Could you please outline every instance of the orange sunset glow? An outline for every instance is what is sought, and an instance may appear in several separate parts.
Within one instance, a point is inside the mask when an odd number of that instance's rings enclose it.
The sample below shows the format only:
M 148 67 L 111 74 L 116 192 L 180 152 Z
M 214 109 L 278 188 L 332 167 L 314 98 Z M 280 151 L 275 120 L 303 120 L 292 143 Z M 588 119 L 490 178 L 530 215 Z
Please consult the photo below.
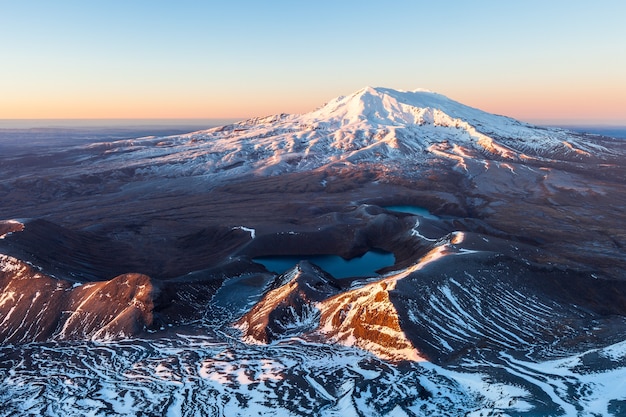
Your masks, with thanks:
M 244 118 L 279 113 L 308 113 L 327 100 L 369 85 L 406 90 L 425 88 L 476 107 L 528 121 L 545 121 L 626 124 L 626 52 L 624 26 L 613 9 L 600 6 L 589 8 L 580 3 L 567 3 L 567 7 L 537 2 L 540 13 L 531 4 L 491 7 L 486 3 L 456 5 L 454 11 L 423 7 L 417 2 L 382 10 L 372 4 L 334 5 L 332 14 L 311 5 L 290 6 L 279 13 L 252 3 L 239 9 L 235 6 L 194 3 L 185 8 L 151 4 L 148 10 L 138 3 L 117 8 L 92 5 L 75 8 L 62 4 L 42 4 L 36 11 L 18 3 L 4 10 L 0 33 L 6 41 L 0 48 L 4 60 L 0 72 L 0 119 L 111 118 Z M 213 17 L 237 15 L 237 19 Z M 309 16 L 311 21 L 302 21 L 301 16 Z

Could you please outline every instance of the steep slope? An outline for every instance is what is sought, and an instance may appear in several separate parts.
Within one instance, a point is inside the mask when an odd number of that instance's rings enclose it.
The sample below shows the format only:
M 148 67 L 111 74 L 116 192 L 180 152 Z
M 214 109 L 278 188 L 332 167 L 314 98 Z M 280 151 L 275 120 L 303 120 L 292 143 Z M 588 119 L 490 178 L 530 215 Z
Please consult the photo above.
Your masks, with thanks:
M 316 266 L 306 261 L 302 261 L 292 269 L 277 277 L 264 297 L 247 313 L 234 324 L 244 333 L 246 340 L 268 343 L 292 334 L 298 335 L 318 327 L 320 313 L 317 307 L 316 303 L 340 292 L 340 285 L 335 279 Z
M 0 254 L 0 340 L 6 343 L 58 340 L 111 339 L 127 337 L 138 333 L 152 322 L 152 285 L 148 276 L 137 274 L 125 274 L 108 281 L 79 285 L 47 276 L 15 258 Z
M 368 350 L 384 359 L 399 360 L 419 360 L 424 359 L 403 332 L 399 315 L 390 298 L 390 292 L 395 289 L 396 282 L 411 273 L 438 259 L 445 251 L 446 245 L 444 241 L 441 245 L 436 247 L 417 264 L 399 273 L 391 274 L 379 281 L 363 284 L 356 282 L 348 289 L 337 294 L 338 291 L 314 291 L 315 297 L 302 296 L 302 291 L 294 291 L 301 273 L 298 268 L 284 275 L 287 282 L 273 289 L 236 324 L 249 340 L 265 342 L 294 335 L 285 324 L 284 304 L 293 304 L 294 293 L 299 300 L 304 299 L 309 302 L 305 305 L 306 312 L 302 312 L 303 308 L 299 306 L 298 322 L 302 322 L 302 316 L 310 318 L 306 325 L 295 329 L 299 335 L 307 335 L 324 340 Z M 309 285 L 309 294 L 313 288 Z M 319 281 L 324 284 L 329 281 Z M 268 338 L 268 332 L 272 337 Z
M 457 360 L 476 350 L 485 349 L 520 351 L 537 360 L 581 352 L 623 340 L 625 336 L 626 286 L 621 282 L 598 282 L 592 276 L 571 270 L 559 270 L 544 266 L 529 265 L 522 261 L 498 254 L 486 252 L 464 253 L 462 261 L 446 257 L 398 282 L 390 298 L 402 318 L 403 329 L 409 339 L 429 360 L 440 363 Z

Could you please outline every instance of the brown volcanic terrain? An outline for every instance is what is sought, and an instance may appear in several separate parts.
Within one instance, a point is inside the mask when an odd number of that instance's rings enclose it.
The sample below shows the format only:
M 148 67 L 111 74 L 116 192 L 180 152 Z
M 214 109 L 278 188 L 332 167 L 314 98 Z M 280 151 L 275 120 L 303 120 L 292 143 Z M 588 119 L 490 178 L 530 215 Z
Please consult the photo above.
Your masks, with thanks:
M 544 262 L 574 262 L 616 279 L 623 279 L 626 262 L 622 255 L 626 237 L 620 225 L 626 224 L 626 200 L 623 189 L 624 167 L 598 168 L 609 171 L 615 179 L 597 178 L 596 164 L 589 164 L 589 175 L 557 170 L 549 165 L 534 171 L 519 168 L 515 173 L 507 167 L 494 167 L 470 178 L 450 170 L 448 161 L 441 161 L 422 178 L 406 178 L 376 171 L 377 167 L 360 166 L 351 170 L 326 169 L 308 173 L 246 179 L 205 191 L 167 190 L 157 193 L 144 193 L 142 189 L 99 195 L 93 199 L 74 198 L 59 191 L 59 198 L 28 205 L 11 198 L 19 192 L 24 196 L 33 193 L 31 187 L 21 190 L 17 186 L 2 198 L 5 217 L 45 218 L 50 224 L 25 238 L 15 234 L 6 243 L 43 258 L 47 250 L 53 251 L 47 256 L 59 262 L 62 256 L 54 251 L 93 251 L 90 262 L 97 264 L 92 274 L 100 279 L 130 270 L 138 270 L 159 278 L 170 278 L 213 265 L 235 252 L 249 255 L 335 253 L 351 257 L 373 247 L 392 250 L 400 261 L 412 256 L 394 236 L 412 226 L 404 223 L 400 214 L 382 216 L 374 223 L 367 222 L 381 206 L 407 204 L 425 207 L 445 219 L 434 226 L 442 230 L 478 231 L 533 244 L 542 249 L 540 257 Z M 256 229 L 258 238 L 251 242 L 248 232 L 233 228 L 242 225 Z M 65 232 L 52 229 L 54 224 L 68 228 Z M 325 189 L 320 182 L 332 177 Z M 26 250 L 36 244 L 41 246 L 35 251 Z M 53 237 L 56 243 L 40 244 Z M 118 265 L 124 270 L 109 271 Z M 31 228 L 40 229 L 39 222 Z M 296 236 L 285 232 L 300 232 Z
M 307 124 L 284 115 L 245 122 L 193 135 L 106 143 L 0 157 L 0 212 L 3 219 L 19 218 L 24 228 L 13 223 L 0 224 L 0 253 L 18 259 L 28 276 L 41 275 L 37 280 L 18 280 L 11 270 L 4 271 L 3 306 L 0 330 L 6 341 L 20 341 L 136 334 L 152 323 L 157 327 L 210 319 L 224 283 L 248 275 L 260 293 L 244 318 L 252 338 L 266 342 L 297 333 L 366 347 L 393 346 L 391 339 L 398 340 L 397 350 L 416 349 L 412 354 L 446 359 L 474 344 L 520 346 L 530 343 L 528 337 L 549 340 L 576 340 L 569 328 L 590 328 L 595 319 L 623 334 L 626 330 L 608 319 L 625 317 L 626 245 L 626 144 L 622 141 L 562 132 L 552 133 L 507 121 L 520 136 L 499 137 L 486 126 L 473 127 L 459 118 L 444 117 L 428 108 L 402 113 L 402 124 L 408 116 L 420 119 L 397 128 L 373 123 L 385 113 L 342 114 L 338 123 L 316 120 Z M 494 305 L 491 313 L 476 311 L 481 326 L 471 336 L 438 336 L 450 323 L 434 329 L 416 318 L 433 301 L 419 297 L 449 287 L 448 277 L 472 275 L 479 281 L 483 299 L 501 291 L 483 282 L 496 279 L 509 270 L 502 285 L 523 288 L 531 298 L 568 324 L 561 329 L 550 317 L 520 323 L 505 319 L 498 329 L 528 335 L 502 339 L 486 322 L 507 313 L 506 305 Z M 324 291 L 308 293 L 306 277 L 318 281 L 323 274 L 311 271 L 294 281 L 290 291 L 273 282 L 275 276 L 250 260 L 258 256 L 336 254 L 350 259 L 373 249 L 392 251 L 397 263 L 383 272 L 403 275 L 390 286 L 358 281 L 323 281 Z M 438 271 L 411 271 L 433 251 L 451 243 L 460 232 L 469 239 L 456 244 L 463 256 L 447 256 L 429 268 L 454 271 L 445 276 Z M 386 314 L 364 309 L 365 322 L 341 322 L 339 310 L 368 298 L 386 305 Z M 424 218 L 385 209 L 398 204 L 424 207 L 439 218 Z M 37 294 L 49 294 L 46 306 L 33 304 Z M 461 250 L 481 252 L 481 262 L 470 258 Z M 431 287 L 423 282 L 440 279 L 443 285 Z M 235 321 L 245 313 L 237 311 L 227 316 Z M 368 285 L 378 288 L 371 294 L 362 293 Z M 28 262 L 42 269 L 37 273 L 22 262 Z M 72 320 L 84 311 L 90 319 Z M 19 302 L 7 294 L 25 294 Z M 278 300 L 270 296 L 277 291 L 284 295 Z M 70 288 L 76 282 L 93 286 Z M 117 301 L 106 304 L 106 293 Z M 49 309 L 41 323 L 37 315 Z M 137 291 L 142 284 L 151 290 Z
M 429 250 L 429 243 L 410 233 L 415 225 L 415 216 L 385 211 L 386 205 L 403 204 L 423 206 L 440 216 L 440 220 L 421 219 L 419 232 L 427 238 L 439 238 L 453 231 L 475 232 L 512 242 L 520 248 L 518 256 L 535 263 L 570 269 L 599 277 L 603 284 L 591 301 L 596 306 L 624 289 L 609 283 L 626 279 L 625 235 L 620 225 L 626 224 L 626 204 L 622 183 L 623 167 L 609 167 L 616 179 L 600 178 L 591 168 L 588 175 L 557 170 L 551 166 L 531 171 L 517 165 L 515 172 L 507 167 L 495 167 L 480 175 L 460 175 L 447 160 L 434 160 L 426 172 L 414 172 L 407 178 L 374 166 L 359 166 L 351 169 L 330 167 L 313 172 L 288 174 L 277 177 L 249 178 L 203 191 L 181 190 L 143 193 L 143 186 L 87 198 L 58 193 L 58 198 L 29 205 L 22 201 L 33 189 L 11 188 L 10 196 L 20 192 L 24 197 L 14 200 L 8 195 L 2 199 L 3 211 L 9 217 L 46 218 L 26 222 L 25 230 L 8 235 L 0 244 L 2 252 L 39 265 L 44 272 L 74 282 L 100 281 L 129 272 L 138 272 L 159 280 L 175 280 L 158 299 L 145 301 L 156 303 L 158 323 L 184 322 L 202 316 L 201 305 L 207 305 L 225 278 L 257 267 L 245 260 L 263 255 L 336 253 L 349 258 L 374 248 L 390 251 L 396 255 L 396 269 L 409 266 Z M 8 338 L 14 329 L 7 326 L 3 331 L 8 341 L 59 337 L 60 316 L 46 314 L 49 330 L 36 333 L 22 332 Z M 223 268 L 243 255 L 244 261 L 228 274 L 209 272 L 193 284 L 186 284 L 186 275 L 195 271 Z M 136 322 L 121 324 L 116 334 L 130 334 L 151 323 L 147 316 L 135 315 Z M 562 283 L 572 275 L 566 271 L 552 286 L 555 295 L 563 294 Z M 91 336 L 96 332 L 87 328 L 70 332 L 68 337 Z M 626 315 L 624 303 L 614 303 L 610 314 Z M 191 297 L 204 293 L 201 304 L 190 308 Z M 238 226 L 254 228 L 256 235 L 254 239 Z M 186 287 L 195 289 L 182 299 L 178 294 Z M 63 300 L 54 310 L 71 310 Z M 432 351 L 425 349 L 419 353 L 437 357 Z M 496 246 L 487 249 L 498 253 L 503 248 Z M 329 182 L 327 188 L 320 185 L 325 180 Z
M 55 340 L 64 340 L 105 339 L 118 338 L 136 334 L 152 324 L 153 290 L 149 277 L 138 274 L 123 274 L 111 280 L 74 286 L 70 282 L 54 278 L 41 273 L 17 259 L 2 255 L 0 258 L 3 262 L 0 272 L 0 315 L 3 319 L 0 328 L 0 339 L 7 343 Z

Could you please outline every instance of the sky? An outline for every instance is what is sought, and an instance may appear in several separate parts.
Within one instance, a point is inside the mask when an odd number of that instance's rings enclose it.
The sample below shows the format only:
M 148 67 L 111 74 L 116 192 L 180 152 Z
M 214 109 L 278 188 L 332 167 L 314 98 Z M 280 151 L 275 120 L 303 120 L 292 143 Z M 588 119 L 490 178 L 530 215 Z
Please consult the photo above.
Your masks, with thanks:
M 182 0 L 112 0 L 100 1 L 68 0 L 0 1 L 0 119 L 153 118 L 243 118 L 281 113 L 302 113 L 311 111 L 333 98 L 369 86 L 412 90 L 423 87 L 479 109 L 531 122 L 626 125 L 626 2 L 621 0 L 542 0 L 506 1 L 496 0 L 386 1 L 318 0 L 314 1 Z

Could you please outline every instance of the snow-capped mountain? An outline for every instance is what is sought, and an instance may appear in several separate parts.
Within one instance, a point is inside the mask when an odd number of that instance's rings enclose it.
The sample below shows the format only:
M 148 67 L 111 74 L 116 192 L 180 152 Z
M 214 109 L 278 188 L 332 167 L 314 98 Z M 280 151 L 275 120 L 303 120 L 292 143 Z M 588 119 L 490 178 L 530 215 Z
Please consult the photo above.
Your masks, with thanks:
M 466 158 L 495 159 L 512 162 L 551 159 L 573 161 L 610 156 L 613 152 L 601 144 L 588 141 L 580 135 L 559 129 L 541 128 L 469 107 L 438 94 L 422 90 L 409 92 L 367 87 L 349 96 L 336 98 L 314 111 L 300 115 L 283 114 L 243 121 L 235 124 L 177 136 L 129 140 L 91 145 L 84 162 L 89 164 L 91 173 L 134 170 L 133 175 L 167 177 L 209 175 L 214 178 L 248 175 L 273 175 L 311 170 L 331 164 L 364 163 L 398 165 L 420 162 L 436 155 L 456 162 L 464 168 Z
M 0 156 L 0 344 L 0 415 L 276 415 L 412 416 L 419 415 L 622 415 L 626 407 L 623 391 L 614 387 L 626 370 L 626 232 L 626 142 L 536 126 L 478 110 L 426 90 L 404 91 L 369 87 L 332 100 L 308 114 L 270 116 L 176 136 L 149 137 Z M 351 259 L 382 250 L 395 264 L 367 273 L 341 278 L 304 259 L 327 254 Z M 281 273 L 270 272 L 255 259 L 288 255 L 302 260 Z

